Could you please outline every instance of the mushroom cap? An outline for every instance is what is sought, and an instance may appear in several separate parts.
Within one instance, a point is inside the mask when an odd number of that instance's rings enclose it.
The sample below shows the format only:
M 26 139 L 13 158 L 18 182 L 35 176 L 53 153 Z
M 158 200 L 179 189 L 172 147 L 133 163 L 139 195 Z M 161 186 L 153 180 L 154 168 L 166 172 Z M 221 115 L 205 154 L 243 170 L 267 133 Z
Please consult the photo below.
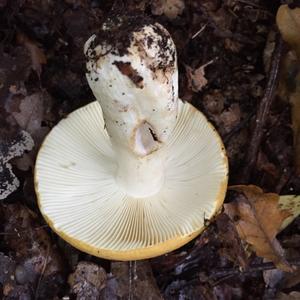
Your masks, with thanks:
M 154 195 L 142 198 L 137 198 L 127 195 L 115 182 L 116 160 L 109 137 L 105 129 L 101 107 L 99 103 L 95 101 L 77 110 L 58 123 L 47 136 L 38 154 L 35 170 L 35 187 L 41 212 L 54 231 L 73 246 L 83 251 L 99 257 L 117 260 L 135 260 L 148 258 L 160 255 L 178 248 L 196 237 L 204 228 L 205 219 L 210 219 L 220 208 L 223 202 L 227 186 L 228 163 L 223 144 L 218 134 L 202 113 L 189 104 L 179 100 L 177 123 L 172 134 L 161 151 L 165 151 L 165 178 L 162 188 Z

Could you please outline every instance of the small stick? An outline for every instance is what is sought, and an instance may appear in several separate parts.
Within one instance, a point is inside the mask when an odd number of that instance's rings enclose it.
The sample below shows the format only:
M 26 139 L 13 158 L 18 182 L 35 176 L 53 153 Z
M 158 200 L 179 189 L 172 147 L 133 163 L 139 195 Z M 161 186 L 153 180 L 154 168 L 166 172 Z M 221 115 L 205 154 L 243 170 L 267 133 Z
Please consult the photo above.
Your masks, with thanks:
M 50 246 L 48 243 L 47 249 L 46 256 L 44 260 L 43 267 L 40 275 L 38 281 L 36 288 L 35 295 L 34 299 L 36 300 L 38 299 L 40 286 L 46 270 L 48 263 L 49 256 L 50 252 Z
M 271 105 L 275 96 L 278 83 L 279 79 L 279 67 L 282 55 L 283 43 L 280 37 L 277 40 L 276 46 L 272 56 L 269 79 L 267 83 L 266 89 L 263 97 L 258 107 L 255 124 L 252 136 L 250 141 L 248 150 L 245 158 L 246 165 L 242 173 L 242 178 L 244 182 L 248 182 L 257 160 L 258 153 L 264 134 L 264 129 Z
M 250 265 L 246 270 L 242 271 L 238 268 L 223 268 L 217 269 L 210 274 L 210 277 L 214 278 L 223 277 L 231 276 L 242 275 L 247 275 L 254 272 L 258 272 L 262 271 L 269 270 L 277 269 L 275 265 L 271 262 L 265 262 L 265 263 Z M 300 258 L 297 259 L 289 260 L 288 259 L 288 263 L 294 266 L 300 267 Z
M 194 34 L 193 35 L 191 38 L 191 39 L 195 39 L 198 35 L 204 31 L 207 25 L 207 23 L 203 26 Z

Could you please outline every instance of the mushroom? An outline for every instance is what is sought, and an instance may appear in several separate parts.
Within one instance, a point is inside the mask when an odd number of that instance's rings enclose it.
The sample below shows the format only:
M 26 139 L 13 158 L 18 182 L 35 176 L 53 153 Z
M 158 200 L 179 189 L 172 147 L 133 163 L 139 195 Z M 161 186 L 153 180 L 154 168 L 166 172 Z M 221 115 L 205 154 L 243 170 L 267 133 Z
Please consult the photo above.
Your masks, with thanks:
M 202 113 L 189 104 L 178 99 L 178 75 L 175 45 L 170 35 L 162 25 L 137 17 L 114 17 L 106 22 L 98 34 L 91 37 L 85 44 L 84 51 L 87 58 L 87 80 L 97 100 L 75 111 L 56 125 L 46 138 L 38 154 L 35 170 L 35 187 L 41 212 L 51 227 L 64 239 L 78 249 L 99 257 L 118 260 L 137 260 L 157 256 L 178 248 L 196 237 L 204 228 L 204 222 L 218 212 L 224 200 L 227 184 L 228 165 L 224 147 L 218 134 Z

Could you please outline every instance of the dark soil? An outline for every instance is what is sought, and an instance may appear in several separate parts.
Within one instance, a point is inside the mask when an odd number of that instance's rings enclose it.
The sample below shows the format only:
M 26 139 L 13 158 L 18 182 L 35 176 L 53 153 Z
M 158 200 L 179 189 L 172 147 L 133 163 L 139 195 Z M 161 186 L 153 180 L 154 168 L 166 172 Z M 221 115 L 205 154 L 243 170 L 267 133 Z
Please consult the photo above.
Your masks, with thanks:
M 275 16 L 280 1 L 258 0 L 187 0 L 182 14 L 173 19 L 168 18 L 163 14 L 155 16 L 152 1 L 76 0 L 31 0 L 0 0 L 0 139 L 0 143 L 15 141 L 20 130 L 28 131 L 35 142 L 34 150 L 12 161 L 13 171 L 20 181 L 19 188 L 1 203 L 0 212 L 0 266 L 7 273 L 0 272 L 0 298 L 7 299 L 60 299 L 64 296 L 74 298 L 77 292 L 68 285 L 68 276 L 73 273 L 79 261 L 87 261 L 102 266 L 109 274 L 112 262 L 93 257 L 74 249 L 59 238 L 48 228 L 38 210 L 33 184 L 33 171 L 35 156 L 39 146 L 45 135 L 58 121 L 74 110 L 94 100 L 85 77 L 84 43 L 93 33 L 98 32 L 101 25 L 112 12 L 139 15 L 146 19 L 151 18 L 165 26 L 173 38 L 177 48 L 179 70 L 180 98 L 190 102 L 205 114 L 215 126 L 225 143 L 230 165 L 230 184 L 255 184 L 267 192 L 282 194 L 300 194 L 300 177 L 295 175 L 293 163 L 293 133 L 291 127 L 290 106 L 275 96 L 269 96 L 265 93 L 274 69 L 274 48 L 278 51 L 278 61 L 286 50 L 276 29 Z M 291 288 L 282 281 L 272 278 L 266 283 L 266 270 L 271 267 L 260 258 L 249 252 L 245 254 L 240 240 L 236 240 L 236 235 L 229 235 L 234 229 L 226 214 L 222 214 L 199 238 L 177 251 L 151 260 L 151 266 L 160 294 L 166 299 L 274 299 L 279 291 L 289 292 L 299 290 L 299 282 Z M 298 217 L 278 238 L 287 250 L 293 253 L 292 257 L 299 257 L 299 236 L 300 222 Z M 261 141 L 250 140 L 257 125 L 258 108 L 264 97 L 267 104 Z M 206 64 L 204 77 L 207 81 L 200 90 L 196 88 L 191 76 L 195 70 Z M 129 295 L 111 297 L 111 292 L 99 293 L 91 288 L 91 296 L 85 295 L 89 299 L 127 299 Z M 242 274 L 238 270 L 247 257 L 250 267 Z M 226 202 L 230 202 L 236 196 L 229 192 Z M 257 151 L 252 151 L 253 145 L 257 142 Z M 278 271 L 271 276 L 284 276 Z

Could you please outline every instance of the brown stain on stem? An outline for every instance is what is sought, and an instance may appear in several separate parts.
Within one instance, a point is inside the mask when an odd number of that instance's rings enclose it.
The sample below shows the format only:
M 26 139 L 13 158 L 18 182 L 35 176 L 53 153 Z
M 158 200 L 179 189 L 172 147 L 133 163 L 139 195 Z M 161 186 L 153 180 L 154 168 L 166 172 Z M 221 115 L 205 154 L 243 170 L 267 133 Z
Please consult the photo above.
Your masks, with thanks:
M 144 87 L 143 84 L 143 77 L 139 74 L 137 70 L 136 70 L 132 67 L 130 62 L 114 61 L 112 64 L 116 66 L 121 73 L 129 78 L 133 83 L 136 87 L 141 89 Z

